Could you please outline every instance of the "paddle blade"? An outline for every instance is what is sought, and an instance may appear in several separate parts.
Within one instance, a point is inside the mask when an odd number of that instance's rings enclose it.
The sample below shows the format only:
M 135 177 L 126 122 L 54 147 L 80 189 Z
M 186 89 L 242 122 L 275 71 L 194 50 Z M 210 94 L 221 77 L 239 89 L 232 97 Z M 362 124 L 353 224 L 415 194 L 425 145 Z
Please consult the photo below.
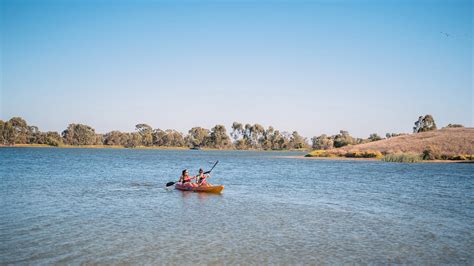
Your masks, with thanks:
M 166 187 L 172 186 L 177 182 L 168 182 L 166 185 Z

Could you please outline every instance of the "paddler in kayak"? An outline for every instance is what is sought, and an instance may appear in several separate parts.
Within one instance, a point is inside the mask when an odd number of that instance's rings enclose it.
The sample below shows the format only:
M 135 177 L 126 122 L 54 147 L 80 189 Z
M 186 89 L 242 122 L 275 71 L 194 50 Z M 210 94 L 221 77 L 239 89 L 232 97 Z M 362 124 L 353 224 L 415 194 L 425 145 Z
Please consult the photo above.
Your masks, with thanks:
M 184 185 L 191 186 L 192 186 L 194 187 L 198 185 L 195 183 L 191 183 L 192 178 L 193 179 L 196 179 L 196 177 L 190 177 L 187 169 L 186 169 L 182 171 L 182 175 L 180 177 L 178 182 L 179 182 Z
M 197 184 L 200 186 L 208 186 L 207 180 L 206 179 L 211 176 L 209 174 L 205 174 L 202 168 L 200 168 L 199 171 L 198 175 L 196 177 Z

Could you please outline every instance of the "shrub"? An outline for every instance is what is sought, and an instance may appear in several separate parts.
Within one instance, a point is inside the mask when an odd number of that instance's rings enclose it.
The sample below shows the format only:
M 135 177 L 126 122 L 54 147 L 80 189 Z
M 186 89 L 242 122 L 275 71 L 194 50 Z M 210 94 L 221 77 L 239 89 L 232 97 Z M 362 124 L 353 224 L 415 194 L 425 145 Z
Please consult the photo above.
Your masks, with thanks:
M 335 156 L 331 154 L 325 150 L 316 150 L 311 152 L 308 154 L 304 156 L 306 157 L 331 157 Z
M 434 146 L 428 146 L 423 150 L 422 155 L 423 160 L 431 160 L 440 159 L 440 153 L 438 147 Z
M 348 152 L 344 154 L 344 157 L 351 158 L 381 158 L 384 156 L 378 151 L 372 151 L 368 150 L 370 151 L 354 151 Z
M 422 158 L 420 155 L 412 153 L 398 153 L 394 154 L 389 154 L 383 157 L 382 160 L 382 161 L 387 162 L 391 162 L 410 163 L 414 163 L 419 162 L 423 159 Z
M 451 156 L 450 160 L 467 160 L 467 158 L 463 155 L 455 155 Z
M 472 157 L 468 155 L 449 154 L 443 154 L 439 157 L 444 160 L 471 160 Z
M 448 128 L 463 128 L 464 126 L 460 124 L 449 124 L 445 127 Z

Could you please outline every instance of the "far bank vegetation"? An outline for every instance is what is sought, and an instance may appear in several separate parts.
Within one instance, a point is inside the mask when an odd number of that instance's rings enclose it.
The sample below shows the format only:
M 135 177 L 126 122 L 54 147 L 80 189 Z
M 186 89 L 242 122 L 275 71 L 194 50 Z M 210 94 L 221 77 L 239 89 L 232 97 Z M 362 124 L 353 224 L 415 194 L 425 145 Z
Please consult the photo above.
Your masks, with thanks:
M 209 129 L 201 127 L 193 127 L 184 134 L 176 130 L 153 128 L 149 125 L 144 123 L 137 124 L 133 132 L 110 131 L 104 134 L 97 133 L 91 126 L 77 123 L 69 124 L 67 128 L 60 133 L 52 131 L 44 132 L 40 131 L 38 127 L 30 125 L 21 117 L 14 117 L 7 121 L 0 120 L 0 146 L 40 146 L 104 148 L 111 147 L 141 148 L 226 149 L 249 150 L 296 150 L 313 149 L 306 157 L 331 157 L 384 159 L 385 161 L 414 162 L 424 160 L 474 160 L 474 128 L 465 128 L 459 124 L 450 124 L 439 130 L 432 115 L 425 115 L 418 118 L 413 127 L 413 134 L 399 133 L 387 133 L 382 137 L 375 133 L 371 134 L 365 139 L 351 136 L 348 131 L 342 130 L 337 134 L 331 136 L 324 134 L 311 138 L 310 142 L 296 131 L 291 132 L 281 131 L 270 126 L 266 128 L 259 124 L 245 124 L 237 122 L 232 123 L 230 135 L 224 125 L 216 125 Z
M 301 136 L 297 131 L 289 132 L 277 130 L 272 127 L 265 128 L 259 124 L 245 124 L 234 122 L 229 136 L 224 125 L 216 125 L 210 129 L 199 127 L 193 127 L 185 134 L 173 129 L 165 129 L 153 128 L 149 125 L 144 123 L 136 124 L 134 132 L 123 132 L 115 130 L 102 134 L 97 133 L 94 128 L 88 125 L 72 123 L 61 133 L 51 131 L 47 132 L 40 131 L 38 127 L 30 125 L 21 117 L 14 117 L 7 121 L 0 120 L 0 144 L 4 146 L 43 145 L 62 147 L 66 146 L 79 147 L 119 147 L 134 148 L 138 147 L 149 148 L 157 147 L 164 148 L 191 148 L 195 149 L 206 148 L 210 149 L 269 150 L 292 150 L 309 149 L 307 139 Z
M 405 134 L 387 133 L 385 139 L 380 138 L 377 134 L 371 134 L 368 139 L 360 139 L 351 137 L 346 131 L 341 131 L 339 134 L 331 136 L 323 135 L 312 138 L 312 145 L 313 151 L 306 155 L 308 157 L 334 157 L 357 158 L 377 158 L 389 162 L 414 162 L 440 160 L 454 160 L 459 161 L 474 160 L 474 129 L 470 128 L 465 128 L 459 124 L 450 124 L 441 129 L 437 129 L 436 123 L 431 115 L 420 116 L 415 122 L 413 129 L 413 134 Z

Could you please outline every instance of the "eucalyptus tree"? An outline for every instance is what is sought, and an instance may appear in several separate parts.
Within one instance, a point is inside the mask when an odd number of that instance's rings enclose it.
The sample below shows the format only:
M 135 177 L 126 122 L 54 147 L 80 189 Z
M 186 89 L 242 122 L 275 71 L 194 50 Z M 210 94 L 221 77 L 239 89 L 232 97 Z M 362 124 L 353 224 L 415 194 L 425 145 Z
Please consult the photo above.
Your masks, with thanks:
M 272 149 L 273 150 L 278 150 L 287 149 L 288 147 L 289 140 L 287 132 L 283 132 L 283 133 L 278 130 L 275 130 L 271 137 Z
M 236 141 L 241 138 L 242 138 L 244 130 L 243 125 L 241 123 L 237 122 L 233 122 L 232 127 L 231 126 L 232 130 L 231 135 L 235 141 Z
M 58 146 L 62 144 L 62 139 L 60 135 L 56 132 L 49 131 L 45 133 L 41 132 L 41 135 L 44 135 L 45 137 L 44 143 L 41 144 L 46 144 L 52 146 Z
M 175 130 L 168 129 L 164 132 L 167 133 L 162 137 L 163 145 L 166 146 L 181 147 L 185 146 L 185 142 L 184 139 L 183 134 Z
M 122 141 L 122 135 L 125 134 L 119 131 L 112 131 L 107 133 L 104 136 L 104 144 L 107 145 L 123 145 L 127 142 L 126 141 Z
M 305 138 L 299 135 L 297 131 L 293 131 L 293 132 L 290 138 L 289 144 L 290 148 L 295 149 L 300 149 L 305 148 L 308 146 Z
M 189 146 L 194 147 L 206 146 L 208 143 L 210 139 L 210 131 L 207 129 L 200 127 L 194 127 L 188 131 L 187 141 L 186 142 Z
M 228 147 L 231 145 L 231 141 L 229 135 L 228 137 L 227 132 L 225 126 L 221 125 L 217 125 L 211 129 L 210 138 L 210 145 L 215 148 L 219 149 Z
M 152 132 L 153 145 L 160 146 L 164 146 L 164 136 L 166 136 L 166 132 L 158 128 L 156 130 L 155 128 Z
M 429 131 L 438 129 L 437 128 L 437 127 L 433 117 L 429 114 L 428 114 L 424 116 L 419 116 L 418 120 L 414 123 L 415 125 L 415 127 L 413 127 L 413 132 L 416 133 Z
M 268 129 L 264 130 L 262 137 L 259 140 L 261 148 L 266 149 L 264 150 L 272 149 L 272 137 L 275 131 L 273 127 L 269 125 Z
M 29 143 L 28 142 L 28 127 L 27 123 L 23 118 L 19 117 L 14 117 L 9 120 L 10 125 L 13 129 L 14 139 L 14 143 L 23 144 Z
M 16 140 L 15 134 L 15 130 L 11 122 L 9 121 L 7 121 L 3 123 L 2 138 L 3 142 L 1 143 L 11 145 L 15 144 L 15 138 Z
M 311 139 L 312 141 L 312 148 L 320 150 L 320 149 L 324 150 L 331 149 L 334 147 L 334 142 L 333 138 L 326 135 L 327 134 L 323 134 L 317 137 L 315 136 Z
M 377 133 L 373 133 L 369 135 L 368 139 L 370 142 L 377 141 L 382 139 Z
M 62 136 L 64 141 L 64 143 L 71 145 L 92 145 L 96 144 L 96 135 L 95 130 L 91 127 L 87 125 L 79 124 L 70 124 L 67 128 L 67 129 L 62 132 Z
M 340 133 L 334 136 L 334 147 L 336 148 L 343 147 L 343 146 L 355 144 L 355 142 L 354 138 L 350 136 L 349 132 L 344 130 L 340 130 Z
M 135 127 L 135 130 L 140 134 L 141 138 L 141 145 L 146 146 L 152 146 L 153 144 L 153 134 L 152 136 L 153 131 L 152 127 L 146 124 L 142 123 L 141 124 L 137 124 Z
M 255 124 L 250 127 L 251 144 L 253 148 L 260 148 L 260 139 L 263 135 L 265 131 L 264 127 L 262 125 L 258 124 Z
M 41 132 L 40 132 L 38 127 L 34 126 L 28 126 L 28 135 L 27 133 L 28 138 L 27 143 L 32 144 L 38 143 L 38 139 L 41 137 Z
M 4 129 L 5 125 L 5 122 L 2 120 L 0 120 L 0 144 L 5 144 L 5 140 L 3 134 Z
M 135 147 L 142 145 L 142 136 L 137 132 L 134 132 L 130 133 L 126 133 L 127 135 L 127 139 L 125 143 L 123 145 L 126 147 L 132 148 Z

